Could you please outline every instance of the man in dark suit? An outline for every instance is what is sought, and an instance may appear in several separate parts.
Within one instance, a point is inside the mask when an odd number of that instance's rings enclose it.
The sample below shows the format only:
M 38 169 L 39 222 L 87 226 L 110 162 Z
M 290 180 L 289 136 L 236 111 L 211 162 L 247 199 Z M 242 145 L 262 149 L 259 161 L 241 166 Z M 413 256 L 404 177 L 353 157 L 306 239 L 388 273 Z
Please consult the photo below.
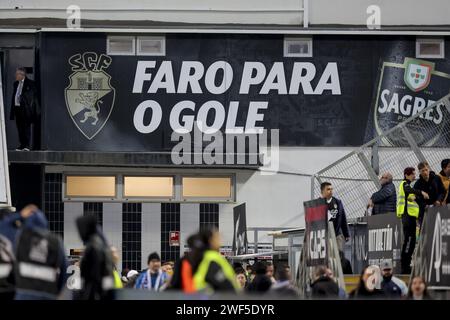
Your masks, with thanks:
M 20 66 L 16 71 L 12 100 L 11 107 L 10 119 L 14 120 L 15 118 L 18 131 L 20 144 L 16 151 L 30 151 L 31 125 L 38 117 L 40 113 L 40 109 L 37 94 L 37 90 L 34 82 L 26 77 L 26 69 Z

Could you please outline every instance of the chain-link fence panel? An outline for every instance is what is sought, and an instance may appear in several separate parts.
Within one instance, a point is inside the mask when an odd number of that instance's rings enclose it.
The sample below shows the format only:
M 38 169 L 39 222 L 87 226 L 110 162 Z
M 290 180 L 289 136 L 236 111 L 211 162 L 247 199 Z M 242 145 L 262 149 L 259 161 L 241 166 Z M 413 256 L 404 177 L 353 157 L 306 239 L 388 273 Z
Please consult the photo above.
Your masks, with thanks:
M 386 172 L 391 173 L 397 189 L 403 178 L 404 168 L 411 167 L 417 168 L 418 162 L 427 161 L 430 165 L 431 169 L 437 173 L 441 171 L 441 161 L 446 158 L 450 158 L 450 94 L 423 109 L 411 118 L 406 118 L 399 124 L 375 138 L 371 141 L 315 174 L 312 180 L 311 193 L 313 197 L 320 197 L 320 184 L 324 182 L 330 182 L 333 186 L 335 196 L 343 201 L 348 219 L 353 220 L 365 215 L 368 202 L 372 194 L 380 188 L 379 176 Z
M 315 197 L 320 197 L 320 184 L 324 182 L 332 183 L 334 195 L 343 201 L 348 218 L 355 218 L 364 215 L 367 200 L 364 196 L 377 190 L 377 186 L 370 175 L 367 166 L 370 167 L 370 163 L 364 153 L 359 151 L 353 153 L 338 164 L 330 167 L 317 174 L 316 179 L 319 188 L 315 188 Z

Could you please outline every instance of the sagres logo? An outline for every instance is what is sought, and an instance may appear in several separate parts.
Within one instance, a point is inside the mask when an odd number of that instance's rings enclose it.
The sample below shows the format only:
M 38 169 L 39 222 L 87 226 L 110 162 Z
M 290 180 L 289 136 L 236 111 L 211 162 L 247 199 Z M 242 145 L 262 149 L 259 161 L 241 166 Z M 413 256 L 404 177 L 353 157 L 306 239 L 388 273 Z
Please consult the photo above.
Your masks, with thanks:
M 368 130 L 373 130 L 370 134 L 369 138 L 386 132 L 430 106 L 448 94 L 450 85 L 450 74 L 435 69 L 435 64 L 432 62 L 405 57 L 403 63 L 383 62 L 374 98 L 373 115 L 373 129 L 371 125 Z M 420 146 L 433 146 L 448 145 L 449 136 L 445 134 L 449 125 L 448 112 L 446 112 L 444 102 L 440 101 L 436 106 L 431 108 L 426 112 L 408 123 L 407 127 L 416 143 Z M 401 147 L 410 145 L 403 134 L 391 134 L 382 140 L 384 145 Z
M 81 54 L 77 54 L 69 58 L 69 63 L 73 72 L 69 77 L 70 82 L 69 86 L 65 89 L 66 106 L 72 119 L 76 126 L 85 137 L 90 140 L 94 138 L 104 127 L 110 116 L 114 106 L 115 94 L 115 89 L 110 85 L 111 76 L 104 71 L 111 65 L 112 58 L 104 54 L 99 55 L 93 52 L 88 52 Z
M 424 89 L 429 85 L 432 71 L 434 71 L 434 63 L 429 62 L 410 58 L 405 58 L 406 69 L 404 75 L 404 80 L 409 89 L 415 92 L 420 91 Z

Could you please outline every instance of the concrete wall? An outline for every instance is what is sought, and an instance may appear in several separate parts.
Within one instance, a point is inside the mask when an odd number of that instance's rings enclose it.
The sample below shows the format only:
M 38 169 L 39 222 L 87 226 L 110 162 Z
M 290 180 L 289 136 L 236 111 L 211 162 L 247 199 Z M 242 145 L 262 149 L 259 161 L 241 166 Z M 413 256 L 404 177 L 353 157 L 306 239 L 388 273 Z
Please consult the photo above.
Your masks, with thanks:
M 64 0 L 55 1 L 47 0 L 3 0 L 0 4 L 0 19 L 9 18 L 40 17 L 67 18 L 66 8 L 70 5 L 77 4 L 82 10 L 82 19 L 108 20 L 145 20 L 169 22 L 206 23 L 278 24 L 283 25 L 303 25 L 303 14 L 300 10 L 303 6 L 303 0 L 285 0 L 281 1 L 261 0 L 250 0 L 246 1 L 232 0 L 227 1 L 213 0 L 154 0 L 150 1 L 130 0 L 125 2 L 121 0 L 109 0 L 106 9 L 102 0 L 86 0 L 82 1 Z M 381 25 L 449 25 L 448 16 L 450 5 L 449 0 L 435 0 L 431 1 L 413 0 L 309 0 L 309 18 L 310 24 L 338 24 L 365 25 L 368 15 L 366 11 L 369 5 L 378 5 L 381 10 Z

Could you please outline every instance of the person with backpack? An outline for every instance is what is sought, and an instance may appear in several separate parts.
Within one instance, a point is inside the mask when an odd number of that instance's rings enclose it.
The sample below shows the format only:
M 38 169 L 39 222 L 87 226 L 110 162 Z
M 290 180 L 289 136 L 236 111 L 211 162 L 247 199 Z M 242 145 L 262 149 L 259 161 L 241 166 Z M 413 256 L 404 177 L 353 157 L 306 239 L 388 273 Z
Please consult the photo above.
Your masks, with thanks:
M 44 214 L 35 205 L 29 205 L 22 210 L 21 215 L 23 219 L 23 225 L 17 235 L 15 252 L 16 264 L 15 270 L 16 300 L 54 300 L 58 298 L 64 286 L 66 279 L 67 262 L 62 242 L 59 237 L 55 235 L 48 230 L 48 222 Z

